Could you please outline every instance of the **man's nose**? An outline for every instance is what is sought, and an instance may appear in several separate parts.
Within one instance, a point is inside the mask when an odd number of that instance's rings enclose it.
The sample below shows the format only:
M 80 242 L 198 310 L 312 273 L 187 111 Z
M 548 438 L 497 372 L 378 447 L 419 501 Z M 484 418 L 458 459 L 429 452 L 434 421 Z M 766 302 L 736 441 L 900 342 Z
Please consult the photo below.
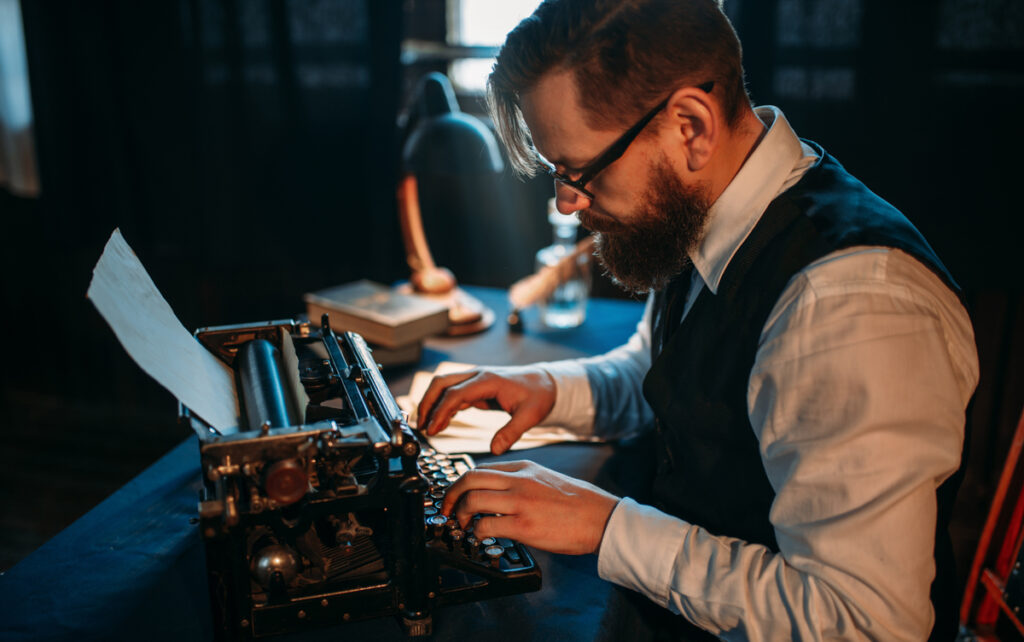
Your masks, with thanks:
M 580 210 L 588 208 L 591 204 L 591 199 L 590 199 L 558 181 L 555 181 L 556 201 L 556 207 L 560 213 L 568 215 Z

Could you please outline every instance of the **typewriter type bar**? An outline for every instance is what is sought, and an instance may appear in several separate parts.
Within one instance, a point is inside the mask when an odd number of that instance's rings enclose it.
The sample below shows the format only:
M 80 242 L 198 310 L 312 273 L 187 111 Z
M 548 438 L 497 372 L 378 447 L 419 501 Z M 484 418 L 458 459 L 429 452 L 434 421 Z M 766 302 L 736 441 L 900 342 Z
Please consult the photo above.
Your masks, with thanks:
M 435 454 L 408 426 L 361 336 L 350 332 L 335 334 L 325 317 L 320 329 L 290 320 L 200 329 L 197 340 L 235 370 L 242 418 L 236 430 L 217 431 L 182 406 L 180 413 L 198 435 L 203 486 L 199 504 L 199 530 L 205 544 L 215 635 L 218 640 L 245 640 L 366 618 L 395 616 L 409 636 L 430 634 L 434 607 L 538 590 L 541 582 L 540 571 L 527 549 L 514 541 L 480 541 L 437 513 L 444 489 L 473 464 L 469 456 Z

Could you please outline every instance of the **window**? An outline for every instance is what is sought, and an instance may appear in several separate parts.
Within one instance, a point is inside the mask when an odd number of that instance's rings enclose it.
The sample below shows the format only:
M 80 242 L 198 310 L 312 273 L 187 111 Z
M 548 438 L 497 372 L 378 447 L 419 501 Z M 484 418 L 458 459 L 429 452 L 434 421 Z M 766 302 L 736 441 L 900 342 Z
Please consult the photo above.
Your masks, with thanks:
M 36 169 L 33 127 L 33 117 L 20 6 L 18 0 L 0 0 L 0 186 L 20 196 L 27 197 L 38 196 L 39 184 Z
M 495 48 L 485 52 L 493 55 L 487 57 L 462 58 L 451 61 L 448 74 L 457 90 L 468 93 L 483 93 L 487 77 L 495 61 L 493 57 L 509 32 L 523 19 L 531 14 L 541 2 L 537 0 L 448 0 L 448 44 L 457 46 Z

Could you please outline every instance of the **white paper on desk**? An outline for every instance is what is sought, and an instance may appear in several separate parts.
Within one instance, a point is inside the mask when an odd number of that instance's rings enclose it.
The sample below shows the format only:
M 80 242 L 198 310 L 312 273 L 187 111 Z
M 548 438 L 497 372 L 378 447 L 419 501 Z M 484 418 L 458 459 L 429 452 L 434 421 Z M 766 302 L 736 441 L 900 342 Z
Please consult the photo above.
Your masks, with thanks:
M 468 408 L 456 413 L 445 430 L 428 438 L 431 446 L 442 453 L 490 453 L 490 443 L 495 433 L 509 421 L 510 415 L 504 411 Z M 417 423 L 416 410 L 433 376 L 465 371 L 476 367 L 465 363 L 441 362 L 433 372 L 420 371 L 414 375 L 409 394 L 396 399 L 400 407 L 409 414 L 411 426 Z M 587 440 L 564 428 L 549 426 L 537 426 L 527 431 L 510 449 L 522 450 L 554 443 Z
M 230 368 L 207 351 L 181 323 L 119 231 L 115 229 L 94 269 L 87 295 L 113 330 L 122 345 L 139 366 L 193 412 L 221 432 L 239 425 L 239 412 L 233 374 Z

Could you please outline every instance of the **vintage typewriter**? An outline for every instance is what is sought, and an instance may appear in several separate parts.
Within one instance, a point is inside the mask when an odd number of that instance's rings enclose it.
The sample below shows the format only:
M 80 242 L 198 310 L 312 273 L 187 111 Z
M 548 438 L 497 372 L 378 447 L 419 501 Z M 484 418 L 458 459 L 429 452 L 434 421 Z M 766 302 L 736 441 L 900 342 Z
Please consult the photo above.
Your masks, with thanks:
M 234 432 L 218 432 L 182 406 L 181 415 L 199 436 L 203 489 L 199 505 L 199 528 L 205 547 L 215 633 L 218 639 L 249 639 L 359 619 L 395 615 L 408 636 L 425 635 L 432 631 L 432 611 L 439 606 L 538 590 L 542 574 L 525 546 L 509 540 L 477 539 L 469 526 L 464 530 L 438 512 L 446 488 L 474 464 L 467 455 L 446 455 L 433 451 L 408 426 L 361 336 L 350 332 L 334 334 L 325 316 L 320 328 L 290 320 L 200 329 L 195 335 L 202 344 L 235 370 L 243 424 Z

